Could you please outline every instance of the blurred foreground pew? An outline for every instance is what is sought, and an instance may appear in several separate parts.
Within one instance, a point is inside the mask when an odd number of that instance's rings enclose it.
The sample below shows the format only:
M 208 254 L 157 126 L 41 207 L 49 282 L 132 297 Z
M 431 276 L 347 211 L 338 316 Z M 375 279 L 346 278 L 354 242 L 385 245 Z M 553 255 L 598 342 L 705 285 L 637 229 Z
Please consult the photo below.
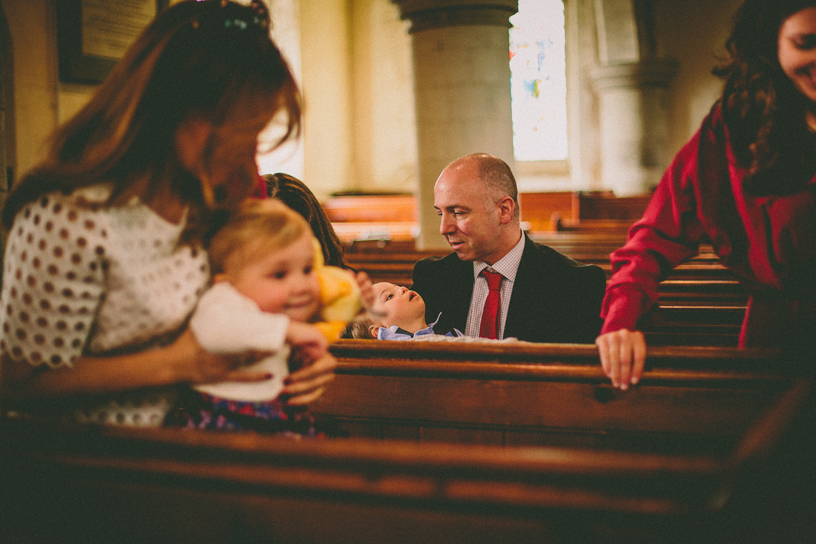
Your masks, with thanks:
M 779 522 L 807 521 L 791 503 L 803 505 L 812 459 L 798 457 L 810 451 L 810 379 L 786 360 L 768 352 L 683 348 L 650 350 L 650 366 L 638 388 L 625 393 L 613 390 L 602 376 L 593 347 L 571 345 L 406 343 L 347 341 L 333 347 L 340 363 L 337 379 L 314 411 L 350 434 L 348 438 L 302 441 L 237 433 L 81 428 L 7 419 L 0 424 L 0 534 L 5 542 L 341 543 L 650 542 L 747 542 L 766 531 L 785 537 Z

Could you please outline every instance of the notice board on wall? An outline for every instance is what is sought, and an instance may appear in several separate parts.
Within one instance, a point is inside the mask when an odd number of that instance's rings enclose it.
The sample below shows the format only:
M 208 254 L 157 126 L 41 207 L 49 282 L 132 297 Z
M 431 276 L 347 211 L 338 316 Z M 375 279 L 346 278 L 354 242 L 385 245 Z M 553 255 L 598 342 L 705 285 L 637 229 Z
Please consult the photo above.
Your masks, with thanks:
M 169 0 L 59 0 L 56 4 L 58 54 L 59 62 L 59 77 L 62 82 L 72 83 L 95 84 L 101 83 L 134 40 L 153 19 L 160 10 L 167 6 Z

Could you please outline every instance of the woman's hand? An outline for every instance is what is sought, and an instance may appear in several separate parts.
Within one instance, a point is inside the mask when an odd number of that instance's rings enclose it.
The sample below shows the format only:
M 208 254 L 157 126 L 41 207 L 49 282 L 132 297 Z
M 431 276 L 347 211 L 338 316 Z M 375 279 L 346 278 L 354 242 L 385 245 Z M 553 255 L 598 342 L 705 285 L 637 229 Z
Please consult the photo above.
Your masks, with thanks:
M 287 343 L 292 347 L 292 353 L 290 357 L 290 369 L 293 371 L 284 382 L 285 386 L 280 394 L 288 398 L 288 405 L 305 405 L 311 403 L 322 395 L 325 386 L 334 379 L 334 370 L 337 364 L 335 359 L 328 351 L 328 343 L 322 333 L 315 327 L 306 323 L 291 322 L 287 336 Z
M 645 338 L 642 332 L 622 329 L 615 331 L 599 335 L 595 343 L 598 348 L 602 366 L 605 373 L 611 380 L 614 387 L 618 387 L 622 390 L 628 389 L 629 385 L 634 385 L 638 383 L 643 372 L 646 356 L 646 347 Z
M 323 393 L 327 384 L 334 380 L 337 361 L 330 353 L 326 352 L 323 356 L 310 362 L 305 362 L 303 367 L 292 374 L 284 381 L 285 386 L 281 393 L 289 398 L 287 405 L 305 405 L 317 400 Z
M 215 354 L 206 350 L 200 345 L 191 329 L 187 329 L 169 348 L 174 351 L 171 356 L 180 370 L 178 381 L 194 383 L 210 383 L 226 381 L 243 382 L 250 382 L 266 380 L 272 378 L 268 373 L 259 371 L 251 371 L 241 367 L 241 363 L 247 360 L 249 354 L 233 354 L 227 355 Z M 253 358 L 260 358 L 260 355 L 256 354 Z

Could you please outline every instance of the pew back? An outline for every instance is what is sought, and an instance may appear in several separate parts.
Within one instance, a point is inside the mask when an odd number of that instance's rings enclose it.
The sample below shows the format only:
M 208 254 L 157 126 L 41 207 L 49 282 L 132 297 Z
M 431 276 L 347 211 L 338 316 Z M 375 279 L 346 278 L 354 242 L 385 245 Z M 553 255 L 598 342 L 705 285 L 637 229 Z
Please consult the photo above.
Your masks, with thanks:
M 253 434 L 57 426 L 17 420 L 0 421 L 0 533 L 16 542 L 226 542 L 424 542 L 436 543 L 553 542 L 714 542 L 731 536 L 747 511 L 727 509 L 747 486 L 753 496 L 769 496 L 753 477 L 771 466 L 802 415 L 810 383 L 773 353 L 726 350 L 652 350 L 652 362 L 640 387 L 624 395 L 613 394 L 602 382 L 588 346 L 522 346 L 410 345 L 340 342 L 334 349 L 341 362 L 337 380 L 318 407 L 321 415 L 423 421 L 458 429 L 515 427 L 522 431 L 620 436 L 624 440 L 567 440 L 547 447 L 497 446 L 476 441 L 435 437 L 406 441 L 358 438 L 299 441 Z M 673 434 L 707 436 L 711 441 L 675 449 L 662 441 Z
M 790 385 L 789 379 L 770 367 L 766 352 L 757 352 L 752 359 L 736 349 L 692 348 L 652 348 L 649 353 L 649 365 L 635 395 L 612 388 L 600 367 L 596 347 L 589 345 L 560 345 L 505 341 L 396 342 L 369 340 L 343 340 L 332 346 L 339 363 L 336 383 L 313 410 L 350 436 L 501 445 L 551 445 L 648 452 L 679 451 L 702 453 L 727 452 L 764 409 L 780 399 Z

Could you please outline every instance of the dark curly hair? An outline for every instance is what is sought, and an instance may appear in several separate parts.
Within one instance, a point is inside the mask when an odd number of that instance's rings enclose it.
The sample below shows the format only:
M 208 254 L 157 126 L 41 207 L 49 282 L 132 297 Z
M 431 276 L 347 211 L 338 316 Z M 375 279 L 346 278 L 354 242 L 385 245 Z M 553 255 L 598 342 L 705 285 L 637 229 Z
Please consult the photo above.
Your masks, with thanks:
M 809 7 L 816 7 L 816 0 L 746 0 L 735 16 L 733 31 L 726 44 L 729 57 L 725 64 L 715 69 L 713 73 L 725 79 L 721 102 L 723 114 L 737 158 L 749 170 L 744 189 L 754 195 L 789 194 L 801 190 L 816 170 L 814 139 L 807 126 L 804 114 L 805 108 L 811 105 L 809 100 L 800 93 L 783 71 L 778 60 L 778 33 L 782 24 L 790 15 Z

